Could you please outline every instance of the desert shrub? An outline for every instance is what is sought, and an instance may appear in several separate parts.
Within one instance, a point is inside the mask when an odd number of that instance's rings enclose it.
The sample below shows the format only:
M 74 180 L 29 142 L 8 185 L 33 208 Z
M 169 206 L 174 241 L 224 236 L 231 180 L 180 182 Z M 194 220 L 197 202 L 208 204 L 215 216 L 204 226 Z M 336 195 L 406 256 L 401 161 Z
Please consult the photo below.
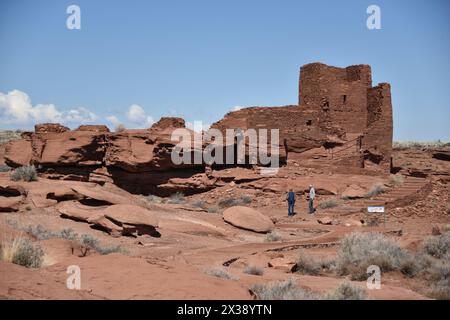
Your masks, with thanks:
M 341 284 L 337 287 L 337 288 L 326 294 L 323 298 L 323 299 L 328 300 L 364 300 L 368 297 L 365 290 L 357 286 L 352 285 L 351 283 L 345 282 Z
M 252 198 L 250 196 L 244 195 L 240 197 L 240 200 L 242 204 L 250 204 L 252 202 Z
M 315 294 L 310 291 L 297 286 L 295 280 L 291 278 L 285 281 L 268 283 L 264 285 L 258 284 L 251 286 L 250 290 L 256 295 L 258 299 L 263 300 L 311 300 L 317 298 Z
M 21 135 L 22 131 L 20 130 L 0 130 L 0 144 L 6 143 L 10 141 L 15 140 L 21 139 Z
M 1 260 L 24 266 L 30 268 L 38 268 L 42 266 L 44 259 L 44 252 L 40 246 L 34 246 L 30 240 L 19 237 L 9 242 L 2 242 L 1 247 Z
M 223 199 L 218 203 L 219 207 L 226 208 L 230 207 L 235 206 L 243 205 L 251 203 L 252 201 L 251 197 L 244 195 L 242 197 L 236 198 L 231 197 Z
M 197 200 L 193 202 L 192 205 L 194 208 L 198 208 L 205 209 L 207 208 L 207 205 L 205 201 L 199 200 Z
M 313 258 L 302 251 L 301 250 L 297 259 L 295 268 L 296 272 L 303 274 L 312 275 L 319 275 L 322 270 L 322 263 L 314 259 Z
M 224 268 L 212 268 L 204 270 L 205 274 L 216 277 L 229 280 L 237 280 L 238 278 L 231 274 Z
M 318 207 L 321 209 L 324 209 L 331 208 L 335 207 L 339 205 L 339 201 L 337 199 L 333 198 L 331 199 L 325 200 L 319 203 Z
M 185 202 L 184 194 L 181 192 L 177 192 L 173 194 L 169 197 L 168 203 L 175 204 L 180 204 Z
M 59 235 L 51 231 L 46 229 L 41 225 L 40 224 L 36 226 L 33 226 L 29 225 L 25 230 L 27 233 L 35 237 L 36 239 L 41 240 L 45 240 L 59 237 Z
M 254 275 L 258 275 L 260 276 L 264 274 L 264 272 L 263 268 L 257 266 L 251 265 L 245 266 L 244 273 Z
M 78 238 L 78 234 L 71 228 L 66 228 L 60 231 L 62 232 L 59 233 L 59 237 L 63 239 L 72 240 L 77 240 Z
M 97 245 L 94 249 L 99 253 L 102 255 L 107 255 L 113 253 L 124 253 L 127 251 L 118 245 L 116 246 L 107 246 Z
M 393 186 L 397 187 L 402 185 L 404 182 L 404 177 L 402 175 L 398 174 L 394 175 L 391 175 L 390 178 L 390 182 Z
M 90 250 L 94 250 L 102 255 L 106 255 L 111 253 L 118 252 L 124 253 L 127 251 L 119 246 L 104 246 L 100 244 L 99 240 L 90 235 L 86 234 L 83 234 L 80 239 L 80 243 L 83 247 L 81 251 L 83 256 L 86 256 L 87 254 Z
M 99 244 L 99 240 L 95 238 L 92 235 L 84 234 L 81 236 L 81 240 L 80 243 L 84 246 L 91 249 L 95 249 L 98 245 Z
M 219 207 L 217 206 L 211 206 L 207 208 L 207 212 L 210 213 L 215 213 L 219 212 Z
M 370 198 L 381 194 L 385 192 L 385 189 L 383 185 L 381 184 L 375 184 L 364 196 L 364 198 Z
M 7 165 L 3 164 L 4 165 L 0 165 L 0 172 L 9 172 L 12 168 Z
M 276 232 L 274 231 L 270 231 L 272 232 L 267 233 L 264 240 L 266 242 L 271 242 L 280 241 L 282 239 L 280 235 Z
M 431 282 L 430 296 L 436 299 L 445 300 L 450 300 L 450 264 L 445 261 L 436 261 L 428 270 L 429 278 Z
M 378 233 L 353 233 L 343 238 L 341 242 L 336 263 L 337 272 L 341 275 L 350 275 L 355 280 L 364 280 L 367 276 L 366 272 L 369 265 L 378 265 L 382 271 L 386 271 L 401 270 L 403 264 L 411 258 L 410 254 L 401 248 L 395 243 L 383 235 Z
M 164 203 L 163 198 L 159 197 L 155 195 L 148 195 L 146 198 L 147 201 L 151 203 Z
M 445 258 L 450 260 L 450 231 L 438 236 L 430 236 L 424 239 L 422 243 L 421 248 L 424 252 L 436 258 Z
M 10 176 L 11 180 L 15 181 L 19 181 L 22 180 L 27 182 L 36 181 L 37 179 L 37 175 L 36 168 L 32 165 L 28 166 L 25 166 L 19 167 L 12 171 Z
M 424 142 L 412 141 L 394 141 L 393 144 L 393 148 L 402 150 L 407 149 L 415 149 L 422 150 L 438 148 L 447 148 L 450 146 L 449 143 L 446 143 L 439 140 L 435 141 Z

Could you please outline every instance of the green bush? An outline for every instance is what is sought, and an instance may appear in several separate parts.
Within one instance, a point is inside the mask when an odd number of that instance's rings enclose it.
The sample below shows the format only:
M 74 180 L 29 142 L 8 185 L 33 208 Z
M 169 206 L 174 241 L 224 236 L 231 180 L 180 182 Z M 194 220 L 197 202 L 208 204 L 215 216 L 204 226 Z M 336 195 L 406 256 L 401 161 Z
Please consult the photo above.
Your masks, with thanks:
M 22 180 L 27 182 L 36 181 L 37 181 L 37 175 L 36 168 L 32 165 L 28 166 L 24 166 L 17 168 L 11 172 L 10 178 L 14 181 L 18 181 Z

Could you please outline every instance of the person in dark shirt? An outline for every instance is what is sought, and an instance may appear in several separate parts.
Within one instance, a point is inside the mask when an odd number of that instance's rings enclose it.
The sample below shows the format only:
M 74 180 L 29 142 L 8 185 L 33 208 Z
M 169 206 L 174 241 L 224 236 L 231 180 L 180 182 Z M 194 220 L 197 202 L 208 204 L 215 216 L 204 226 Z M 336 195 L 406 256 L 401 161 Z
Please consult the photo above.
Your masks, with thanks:
M 289 189 L 288 196 L 287 194 L 288 208 L 288 216 L 293 216 L 294 214 L 295 196 L 295 194 L 292 189 Z

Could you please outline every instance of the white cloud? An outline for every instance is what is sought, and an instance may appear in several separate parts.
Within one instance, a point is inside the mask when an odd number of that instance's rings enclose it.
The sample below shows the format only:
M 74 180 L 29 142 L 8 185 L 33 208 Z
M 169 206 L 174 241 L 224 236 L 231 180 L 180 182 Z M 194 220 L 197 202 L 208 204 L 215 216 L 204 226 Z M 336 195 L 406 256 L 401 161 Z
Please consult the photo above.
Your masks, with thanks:
M 118 126 L 122 124 L 122 123 L 116 116 L 112 115 L 110 116 L 108 116 L 105 118 L 115 126 L 117 127 Z
M 242 106 L 234 106 L 232 110 L 235 111 L 241 110 L 241 109 L 245 107 Z
M 132 104 L 129 108 L 126 115 L 128 120 L 133 123 L 140 125 L 150 126 L 154 123 L 154 119 L 150 116 L 147 116 L 143 108 L 136 104 Z
M 34 106 L 32 104 L 29 95 L 24 92 L 17 90 L 12 90 L 6 94 L 1 92 L 0 93 L 0 123 L 9 124 L 26 124 L 42 122 L 76 123 L 83 123 L 95 121 L 98 117 L 96 115 L 87 109 L 82 107 L 71 109 L 67 111 L 61 111 L 53 104 L 38 104 Z
M 201 121 L 194 121 L 194 123 L 192 122 L 186 121 L 185 125 L 186 127 L 187 128 L 196 132 L 207 131 L 209 129 L 211 125 L 209 124 L 204 123 Z

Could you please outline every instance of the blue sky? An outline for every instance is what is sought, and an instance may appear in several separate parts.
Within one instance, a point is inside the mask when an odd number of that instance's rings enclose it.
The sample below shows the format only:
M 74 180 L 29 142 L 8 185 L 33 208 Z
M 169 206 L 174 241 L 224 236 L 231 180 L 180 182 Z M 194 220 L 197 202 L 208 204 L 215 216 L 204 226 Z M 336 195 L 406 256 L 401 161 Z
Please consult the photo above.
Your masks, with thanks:
M 113 128 L 111 121 L 124 123 L 128 127 L 142 127 L 164 115 L 182 116 L 188 121 L 201 120 L 207 123 L 215 122 L 236 106 L 271 106 L 297 103 L 299 66 L 317 61 L 342 67 L 362 63 L 371 65 L 374 83 L 391 82 L 394 112 L 394 140 L 450 140 L 450 32 L 450 3 L 446 1 L 408 1 L 350 0 L 346 1 L 228 0 L 153 1 L 51 0 L 1 0 L 0 7 L 0 128 L 30 128 L 37 119 L 58 119 L 73 128 L 81 122 L 104 123 Z M 376 3 L 381 9 L 382 30 L 368 30 L 366 26 L 366 7 Z M 81 9 L 81 30 L 67 30 L 66 25 L 66 7 L 76 3 Z M 15 112 L 15 118 L 5 112 L 5 105 Z

